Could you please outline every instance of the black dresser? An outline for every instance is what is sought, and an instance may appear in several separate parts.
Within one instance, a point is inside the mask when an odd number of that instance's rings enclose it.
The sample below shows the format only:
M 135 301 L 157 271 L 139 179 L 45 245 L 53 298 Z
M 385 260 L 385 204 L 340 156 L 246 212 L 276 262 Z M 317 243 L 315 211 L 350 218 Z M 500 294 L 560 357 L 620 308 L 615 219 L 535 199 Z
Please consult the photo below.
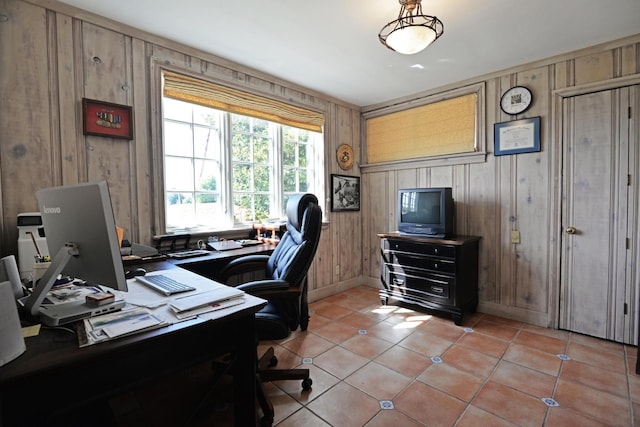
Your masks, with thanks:
M 478 303 L 478 256 L 480 236 L 455 236 L 443 239 L 413 236 L 393 232 L 378 234 L 381 239 L 381 278 L 383 287 L 380 292 L 380 300 L 384 305 L 400 302 L 451 315 L 456 325 L 462 325 L 464 312 L 474 312 Z

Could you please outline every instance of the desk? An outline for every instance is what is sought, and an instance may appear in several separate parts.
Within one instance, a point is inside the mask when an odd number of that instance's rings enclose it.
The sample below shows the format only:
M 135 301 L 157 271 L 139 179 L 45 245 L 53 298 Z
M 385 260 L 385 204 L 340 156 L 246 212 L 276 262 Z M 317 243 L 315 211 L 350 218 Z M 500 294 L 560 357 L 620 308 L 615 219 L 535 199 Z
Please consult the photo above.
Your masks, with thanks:
M 248 246 L 242 248 L 223 251 L 212 251 L 207 255 L 184 259 L 168 259 L 167 262 L 211 279 L 216 281 L 216 275 L 227 263 L 233 259 L 248 255 L 271 255 L 276 246 L 268 244 L 261 244 Z
M 47 425 L 47 418 L 60 412 L 63 406 L 68 407 L 71 401 L 69 392 L 75 392 L 73 396 L 89 401 L 100 399 L 151 380 L 210 360 L 229 347 L 237 350 L 237 366 L 234 391 L 234 411 L 235 424 L 239 426 L 256 425 L 255 385 L 256 361 L 254 314 L 266 304 L 264 300 L 247 295 L 245 303 L 225 310 L 224 316 L 212 320 L 194 319 L 154 330 L 78 349 L 77 337 L 64 339 L 63 331 L 43 330 L 39 336 L 26 339 L 27 351 L 14 361 L 0 368 L 0 412 L 4 426 L 21 425 Z
M 141 259 L 124 261 L 125 270 L 133 268 L 135 266 L 140 266 L 150 271 L 168 268 L 172 266 L 177 266 L 216 281 L 216 273 L 222 269 L 227 263 L 233 259 L 249 255 L 270 255 L 274 250 L 276 246 L 269 244 L 260 244 L 258 245 L 249 245 L 241 248 L 223 251 L 219 251 L 211 250 L 207 255 L 181 259 L 164 258 L 159 263 L 157 259 L 142 260 Z

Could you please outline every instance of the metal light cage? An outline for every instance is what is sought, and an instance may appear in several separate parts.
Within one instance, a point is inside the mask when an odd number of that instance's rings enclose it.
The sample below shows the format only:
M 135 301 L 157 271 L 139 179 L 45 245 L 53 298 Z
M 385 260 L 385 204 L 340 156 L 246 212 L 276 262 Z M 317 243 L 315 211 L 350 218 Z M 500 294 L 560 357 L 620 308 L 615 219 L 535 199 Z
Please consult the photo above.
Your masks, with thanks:
M 391 50 L 406 54 L 411 54 L 419 52 L 424 49 L 440 37 L 444 31 L 444 25 L 437 17 L 423 14 L 422 11 L 421 0 L 399 0 L 401 8 L 397 19 L 390 22 L 382 28 L 378 36 L 381 43 Z

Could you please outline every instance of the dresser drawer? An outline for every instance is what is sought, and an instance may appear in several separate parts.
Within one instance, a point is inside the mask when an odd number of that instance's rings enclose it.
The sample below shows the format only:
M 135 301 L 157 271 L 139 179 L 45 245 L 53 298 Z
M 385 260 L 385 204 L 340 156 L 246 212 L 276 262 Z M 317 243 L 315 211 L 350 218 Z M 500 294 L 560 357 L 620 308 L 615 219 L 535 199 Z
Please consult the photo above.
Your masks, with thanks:
M 392 251 L 385 251 L 384 255 L 388 263 L 398 265 L 419 269 L 423 269 L 448 274 L 455 274 L 455 264 L 454 260 L 428 257 L 423 256 Z
M 417 243 L 408 241 L 388 239 L 386 242 L 387 249 L 399 252 L 416 253 L 431 256 L 451 258 L 455 258 L 455 247 L 446 245 L 423 243 Z
M 445 303 L 449 302 L 452 298 L 452 289 L 454 289 L 455 283 L 454 279 L 449 279 L 445 277 L 430 277 L 416 276 L 402 272 L 387 270 L 386 278 L 389 288 L 392 292 L 415 296 Z

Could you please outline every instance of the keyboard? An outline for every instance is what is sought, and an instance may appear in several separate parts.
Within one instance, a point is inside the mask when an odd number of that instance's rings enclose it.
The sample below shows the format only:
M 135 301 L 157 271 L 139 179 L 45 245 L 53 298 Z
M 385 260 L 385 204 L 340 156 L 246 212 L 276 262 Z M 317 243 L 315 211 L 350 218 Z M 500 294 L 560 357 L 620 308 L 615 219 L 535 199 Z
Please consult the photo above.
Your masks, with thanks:
M 193 257 L 204 256 L 209 254 L 209 250 L 199 249 L 196 249 L 192 250 L 185 250 L 173 252 L 169 252 L 165 254 L 172 258 L 180 259 Z
M 177 293 L 191 291 L 196 289 L 195 287 L 179 282 L 169 277 L 162 275 L 150 275 L 146 276 L 137 276 L 136 280 L 149 287 L 167 296 Z

